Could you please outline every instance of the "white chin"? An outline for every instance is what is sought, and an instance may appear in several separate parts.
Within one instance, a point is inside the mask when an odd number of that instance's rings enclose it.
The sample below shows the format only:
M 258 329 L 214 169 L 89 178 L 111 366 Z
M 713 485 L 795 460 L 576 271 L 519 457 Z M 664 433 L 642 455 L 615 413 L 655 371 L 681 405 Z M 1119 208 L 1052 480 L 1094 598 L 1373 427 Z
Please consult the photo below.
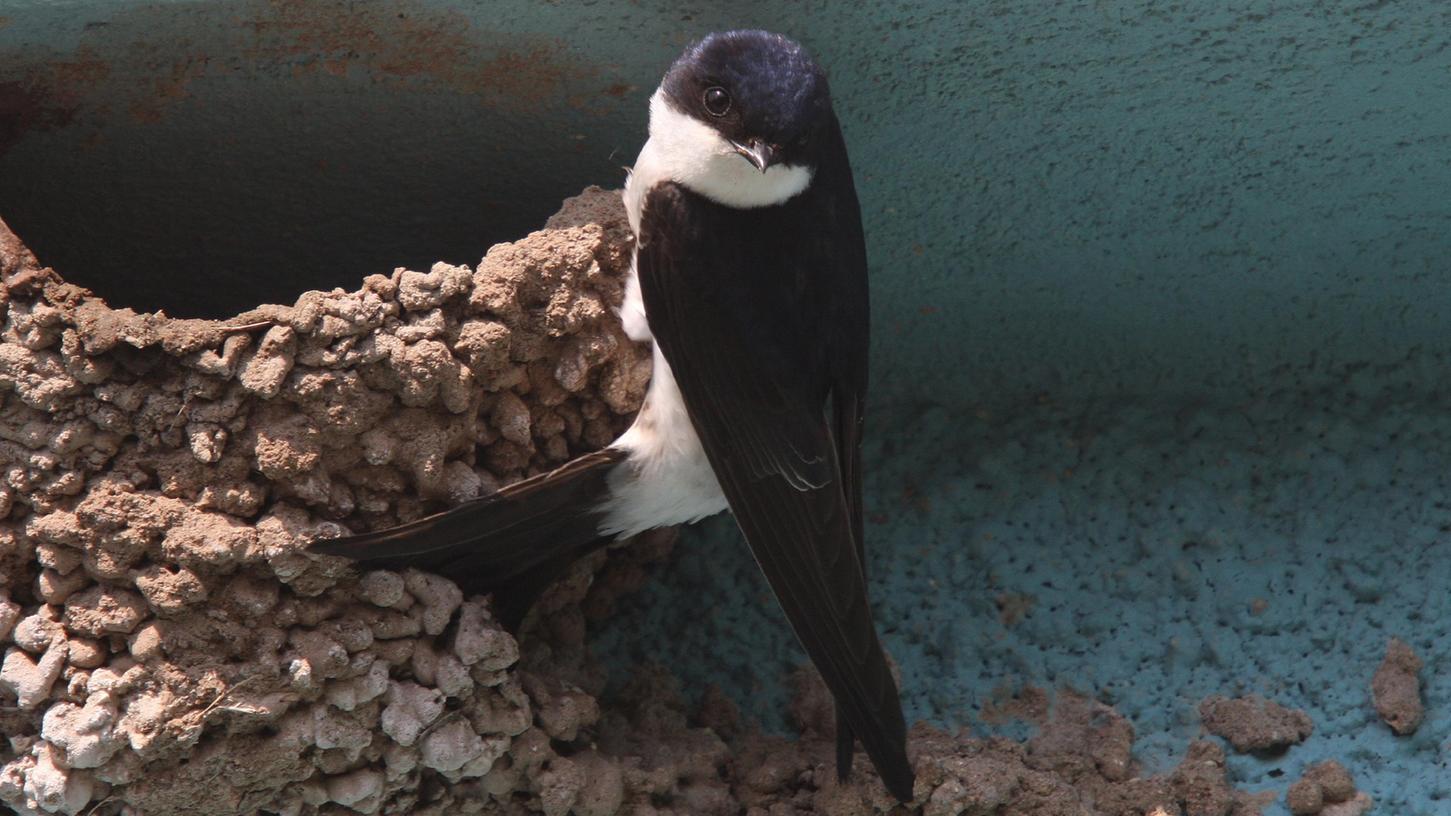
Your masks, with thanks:
M 639 181 L 643 191 L 662 181 L 671 180 L 721 204 L 737 208 L 754 208 L 779 204 L 803 192 L 811 183 L 812 171 L 806 166 L 774 165 L 763 173 L 711 127 L 675 109 L 660 89 L 651 99 L 650 137 L 634 169 L 632 183 Z

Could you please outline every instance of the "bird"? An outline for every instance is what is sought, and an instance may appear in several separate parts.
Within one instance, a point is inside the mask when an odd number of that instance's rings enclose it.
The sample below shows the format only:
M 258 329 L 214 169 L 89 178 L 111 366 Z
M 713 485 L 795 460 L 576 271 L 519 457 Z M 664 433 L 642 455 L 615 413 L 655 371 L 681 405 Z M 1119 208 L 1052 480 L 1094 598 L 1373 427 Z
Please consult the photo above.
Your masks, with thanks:
M 848 778 L 859 739 L 891 795 L 910 802 L 914 780 L 898 688 L 876 630 L 867 591 L 863 520 L 861 449 L 868 382 L 869 302 L 866 245 L 848 153 L 824 72 L 803 46 L 785 36 L 756 29 L 713 33 L 686 47 L 650 98 L 648 137 L 626 180 L 623 199 L 635 242 L 620 315 L 627 336 L 652 345 L 653 371 L 642 406 L 631 426 L 609 446 L 455 508 L 389 529 L 317 541 L 313 550 L 380 565 L 419 567 L 453 578 L 469 591 L 492 592 L 500 620 L 516 628 L 537 595 L 583 554 L 646 530 L 690 523 L 729 509 L 795 634 L 836 700 L 838 777 Z

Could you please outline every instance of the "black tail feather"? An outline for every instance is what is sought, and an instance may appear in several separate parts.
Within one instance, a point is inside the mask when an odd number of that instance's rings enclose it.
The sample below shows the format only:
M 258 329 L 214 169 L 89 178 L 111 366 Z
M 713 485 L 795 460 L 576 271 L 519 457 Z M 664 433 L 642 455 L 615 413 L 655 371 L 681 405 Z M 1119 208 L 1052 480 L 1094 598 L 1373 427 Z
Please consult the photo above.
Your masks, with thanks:
M 626 455 L 622 450 L 608 448 L 572 460 L 556 470 L 510 485 L 493 494 L 428 517 L 388 529 L 340 538 L 318 540 L 310 547 L 313 552 L 346 557 L 380 568 L 416 567 L 448 577 L 467 592 L 497 592 L 517 624 L 537 596 L 576 559 L 606 542 L 599 538 L 600 504 L 608 495 L 608 474 Z
M 836 712 L 835 718 L 836 728 L 836 762 L 838 779 L 844 781 L 849 778 L 853 763 L 856 744 L 856 739 L 847 719 L 847 715 L 841 702 L 837 701 L 835 706 Z
M 598 537 L 593 540 L 556 554 L 519 574 L 493 590 L 493 608 L 496 617 L 505 628 L 512 632 L 518 632 L 527 614 L 544 591 L 562 577 L 575 561 L 608 544 L 612 540 L 607 537 Z

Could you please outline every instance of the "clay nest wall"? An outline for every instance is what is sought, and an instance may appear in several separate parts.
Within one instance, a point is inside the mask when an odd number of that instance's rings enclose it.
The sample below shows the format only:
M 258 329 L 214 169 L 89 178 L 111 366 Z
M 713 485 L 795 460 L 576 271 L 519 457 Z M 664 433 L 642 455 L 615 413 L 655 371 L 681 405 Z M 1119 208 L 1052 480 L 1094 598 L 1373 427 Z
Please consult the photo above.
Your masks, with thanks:
M 616 193 L 593 189 L 567 203 L 542 231 L 492 250 L 476 269 L 445 265 L 368 277 L 359 291 L 307 292 L 293 306 L 265 306 L 224 323 L 120 311 L 41 266 L 8 229 L 0 233 L 5 319 L 0 345 L 0 649 L 0 802 L 23 813 L 163 813 L 458 812 L 489 802 L 568 795 L 570 773 L 550 741 L 568 745 L 595 705 L 567 679 L 521 672 L 516 642 L 494 623 L 485 599 L 465 599 L 451 582 L 417 572 L 355 574 L 343 560 L 310 558 L 302 549 L 316 535 L 389 525 L 481 494 L 607 443 L 625 428 L 649 381 L 649 353 L 626 339 L 615 316 L 630 240 Z M 603 781 L 605 804 L 622 796 L 618 770 Z M 587 769 L 600 762 L 588 752 L 572 751 L 571 765 Z
M 852 784 L 835 781 L 831 701 L 813 672 L 801 672 L 791 713 L 800 738 L 761 734 L 715 689 L 688 707 L 670 676 L 646 666 L 616 698 L 602 704 L 603 674 L 585 650 L 585 626 L 644 580 L 645 566 L 670 550 L 668 530 L 585 560 L 541 600 L 519 643 L 494 622 L 487 598 L 464 598 L 453 582 L 420 572 L 358 572 L 341 560 L 306 555 L 312 537 L 390 525 L 484 493 L 607 443 L 626 426 L 650 378 L 648 351 L 626 340 L 615 315 L 631 241 L 617 193 L 590 188 L 525 240 L 494 247 L 476 269 L 451 266 L 368 277 L 359 291 L 307 292 L 292 306 L 266 306 L 221 323 L 118 310 L 45 268 L 0 223 L 0 652 L 0 806 L 22 814 L 456 814 L 460 813 L 841 814 L 898 812 L 861 756 Z M 919 724 L 913 731 L 919 813 L 1140 814 L 1249 815 L 1266 799 L 1232 791 L 1219 745 L 1199 741 L 1173 774 L 1142 778 L 1131 756 L 1132 727 L 1108 707 L 1072 694 L 1032 707 L 1041 732 L 1029 743 L 972 739 Z

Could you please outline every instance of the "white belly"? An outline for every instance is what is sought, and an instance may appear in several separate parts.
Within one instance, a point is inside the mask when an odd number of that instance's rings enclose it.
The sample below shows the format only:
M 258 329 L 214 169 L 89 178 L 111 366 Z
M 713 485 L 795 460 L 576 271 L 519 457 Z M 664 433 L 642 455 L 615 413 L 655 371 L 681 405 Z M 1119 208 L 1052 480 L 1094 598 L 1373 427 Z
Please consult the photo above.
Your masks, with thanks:
M 599 533 L 623 537 L 656 527 L 690 523 L 727 509 L 727 504 L 688 416 L 670 368 L 656 346 L 652 377 L 645 401 L 633 425 L 611 446 L 627 451 L 628 458 L 610 474 L 610 497 L 601 507 L 605 515 Z

